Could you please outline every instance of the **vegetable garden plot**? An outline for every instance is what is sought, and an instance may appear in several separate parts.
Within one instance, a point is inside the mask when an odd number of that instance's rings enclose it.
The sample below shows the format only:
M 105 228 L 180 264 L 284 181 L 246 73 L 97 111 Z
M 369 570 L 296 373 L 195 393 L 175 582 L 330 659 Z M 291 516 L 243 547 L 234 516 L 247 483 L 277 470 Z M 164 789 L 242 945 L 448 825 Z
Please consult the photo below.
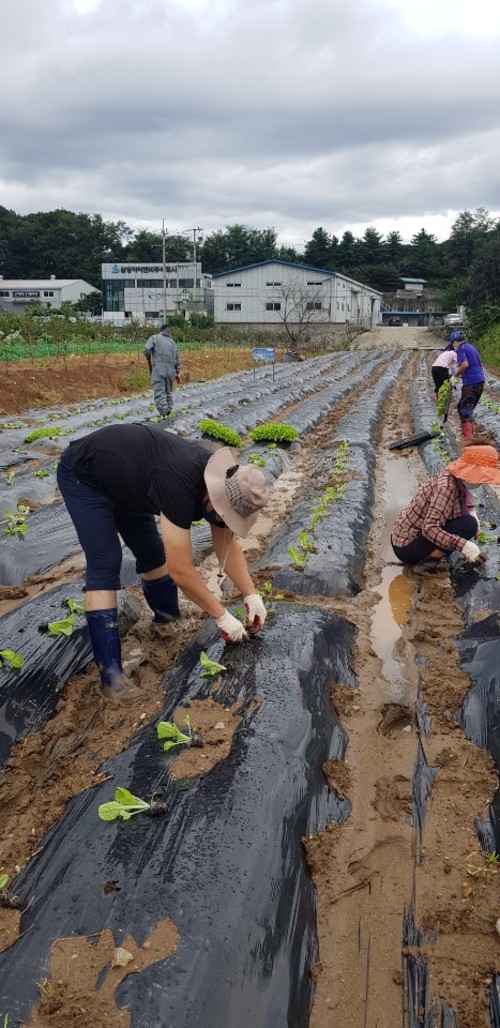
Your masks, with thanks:
M 16 534 L 5 535 L 5 525 L 0 526 L 0 532 L 4 531 L 0 552 L 0 585 L 18 585 L 34 575 L 43 574 L 67 558 L 80 552 L 80 546 L 73 524 L 63 503 L 58 502 L 31 512 L 26 517 L 26 531 L 21 537 Z
M 20 655 L 24 661 L 22 668 L 14 668 L 6 660 L 0 668 L 0 768 L 4 764 L 12 748 L 21 736 L 31 731 L 39 731 L 53 715 L 59 692 L 71 675 L 83 669 L 92 657 L 88 629 L 84 616 L 76 614 L 70 635 L 39 630 L 42 626 L 68 618 L 70 610 L 65 603 L 68 599 L 81 601 L 83 584 L 81 579 L 72 583 L 57 587 L 30 599 L 0 618 L 0 650 L 7 647 Z M 126 594 L 121 594 L 119 616 L 122 630 L 128 630 L 137 619 L 137 612 L 133 603 Z
M 16 508 L 18 501 L 28 500 L 37 504 L 54 500 L 57 485 L 55 474 L 55 463 L 53 459 L 50 463 L 0 476 L 0 520 L 6 508 Z
M 198 661 L 202 647 L 216 660 L 222 656 L 229 669 L 217 694 L 217 702 L 228 707 L 241 698 L 242 725 L 236 732 L 230 754 L 205 775 L 173 782 L 169 772 L 171 757 L 163 752 L 152 723 L 139 733 L 126 751 L 105 764 L 113 780 L 72 800 L 60 822 L 48 833 L 41 851 L 14 882 L 24 910 L 19 940 L 0 956 L 0 1008 L 24 1020 L 37 996 L 36 982 L 47 976 L 49 949 L 55 938 L 95 934 L 109 927 L 118 947 L 130 933 L 140 945 L 163 918 L 172 917 L 181 938 L 176 955 L 128 978 L 117 990 L 116 1004 L 129 1010 L 135 1028 L 156 1028 L 158 1024 L 211 1028 L 241 1023 L 273 1028 L 285 1022 L 292 1028 L 306 1028 L 314 989 L 309 971 L 317 958 L 314 890 L 306 871 L 300 838 L 333 819 L 346 819 L 349 805 L 329 794 L 320 764 L 329 757 L 344 755 L 345 738 L 330 702 L 330 686 L 337 680 L 355 686 L 350 664 L 356 629 L 335 615 L 313 609 L 282 605 L 262 636 L 245 646 L 224 649 L 214 634 L 202 633 L 164 680 L 169 702 L 161 719 L 170 719 L 178 703 L 209 695 L 213 682 L 200 678 Z M 110 798 L 119 784 L 146 798 L 163 785 L 168 816 L 151 819 L 142 814 L 125 823 L 103 823 L 97 816 L 97 806 Z M 121 889 L 109 893 L 102 886 L 114 879 Z
M 343 596 L 355 596 L 362 588 L 366 542 L 371 526 L 374 501 L 374 455 L 371 447 L 356 446 L 346 449 L 346 463 L 338 480 L 334 475 L 331 482 L 337 482 L 299 505 L 269 547 L 261 565 L 270 568 L 279 567 L 272 576 L 273 587 L 287 589 L 302 595 Z M 331 469 L 335 467 L 336 451 L 332 450 L 326 457 L 322 457 L 320 465 L 323 469 L 326 461 Z M 343 484 L 340 477 L 345 473 L 356 475 Z
M 322 455 L 316 470 L 326 478 L 331 473 L 331 484 L 313 498 L 309 498 L 296 509 L 269 547 L 261 566 L 279 567 L 272 580 L 276 587 L 289 589 L 303 595 L 356 595 L 362 587 L 366 545 L 372 522 L 374 502 L 374 475 L 375 457 L 372 440 L 388 390 L 394 382 L 394 377 L 409 358 L 402 357 L 395 369 L 393 364 L 381 378 L 341 421 L 335 437 L 340 447 Z
M 495 445 L 500 448 L 500 399 L 494 398 L 486 389 L 481 399 L 474 412 L 474 418 L 480 430 L 485 430 L 491 432 L 495 439 Z

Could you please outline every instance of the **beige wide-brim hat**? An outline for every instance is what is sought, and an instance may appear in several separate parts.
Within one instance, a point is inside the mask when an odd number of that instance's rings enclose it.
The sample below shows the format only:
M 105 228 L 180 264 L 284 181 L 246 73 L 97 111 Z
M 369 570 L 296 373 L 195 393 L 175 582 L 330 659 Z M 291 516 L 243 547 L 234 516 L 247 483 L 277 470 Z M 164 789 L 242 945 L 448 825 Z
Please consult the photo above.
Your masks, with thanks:
M 205 468 L 204 476 L 210 500 L 215 510 L 222 518 L 227 526 L 237 535 L 243 538 L 247 536 L 252 526 L 258 518 L 259 511 L 269 503 L 270 491 L 265 476 L 259 469 L 252 465 L 239 465 L 236 454 L 228 447 L 222 447 L 211 456 Z
M 485 445 L 464 447 L 461 457 L 448 465 L 448 469 L 454 476 L 474 485 L 485 484 L 500 485 L 500 479 L 499 456 L 497 451 L 493 446 Z

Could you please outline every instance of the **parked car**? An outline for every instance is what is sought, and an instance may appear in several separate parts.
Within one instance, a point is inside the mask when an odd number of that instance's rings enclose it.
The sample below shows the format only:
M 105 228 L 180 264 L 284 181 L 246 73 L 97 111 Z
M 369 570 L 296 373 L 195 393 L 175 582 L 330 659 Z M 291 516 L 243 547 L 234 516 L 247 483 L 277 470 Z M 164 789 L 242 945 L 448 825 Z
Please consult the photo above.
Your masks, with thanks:
M 393 317 L 388 320 L 388 324 L 391 326 L 401 326 L 402 322 L 401 318 L 397 317 Z
M 461 315 L 457 313 L 449 313 L 444 318 L 444 325 L 448 327 L 461 326 L 463 323 L 463 319 Z

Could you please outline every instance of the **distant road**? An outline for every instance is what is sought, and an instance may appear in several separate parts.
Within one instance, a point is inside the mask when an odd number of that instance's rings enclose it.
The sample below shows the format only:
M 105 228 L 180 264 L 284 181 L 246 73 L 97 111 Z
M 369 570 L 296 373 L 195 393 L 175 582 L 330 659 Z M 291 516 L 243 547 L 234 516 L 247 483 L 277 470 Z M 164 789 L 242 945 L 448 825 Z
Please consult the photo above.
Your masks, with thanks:
M 351 345 L 351 349 L 359 349 L 388 347 L 400 349 L 416 348 L 423 349 L 443 349 L 446 344 L 443 338 L 432 333 L 428 328 L 413 326 L 402 327 L 390 326 L 379 326 L 370 331 L 360 334 Z

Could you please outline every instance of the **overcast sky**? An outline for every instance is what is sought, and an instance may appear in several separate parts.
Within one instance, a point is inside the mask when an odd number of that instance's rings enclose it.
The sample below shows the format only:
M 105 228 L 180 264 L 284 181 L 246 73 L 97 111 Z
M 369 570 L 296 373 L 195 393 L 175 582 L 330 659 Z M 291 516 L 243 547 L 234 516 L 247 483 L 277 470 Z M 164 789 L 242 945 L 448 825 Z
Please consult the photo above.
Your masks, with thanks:
M 500 5 L 496 0 L 257 0 L 1 0 L 0 39 L 0 204 L 21 213 L 64 207 L 76 211 L 99 212 L 108 220 L 121 218 L 134 227 L 160 228 L 163 217 L 169 232 L 201 225 L 205 234 L 236 222 L 277 229 L 279 241 L 301 247 L 319 224 L 339 236 L 348 227 L 358 234 L 371 224 L 384 233 L 397 228 L 406 240 L 422 226 L 444 239 L 458 211 L 483 206 L 500 215 Z

